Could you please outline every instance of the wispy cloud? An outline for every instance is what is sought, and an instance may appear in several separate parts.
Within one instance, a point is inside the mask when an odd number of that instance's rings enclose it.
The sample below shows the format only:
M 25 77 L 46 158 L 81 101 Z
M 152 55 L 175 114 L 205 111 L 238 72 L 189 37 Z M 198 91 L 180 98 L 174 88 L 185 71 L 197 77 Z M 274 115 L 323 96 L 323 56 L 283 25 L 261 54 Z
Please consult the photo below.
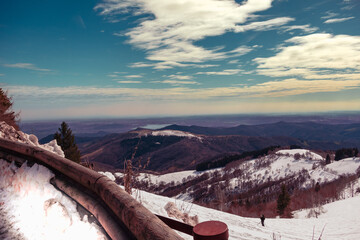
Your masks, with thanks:
M 257 22 L 241 25 L 250 19 L 253 13 L 266 10 L 271 7 L 272 0 L 250 0 L 239 3 L 234 1 L 212 0 L 193 1 L 179 0 L 166 1 L 158 0 L 105 0 L 94 8 L 102 15 L 113 20 L 119 13 L 124 13 L 136 15 L 151 14 L 151 17 L 140 19 L 138 26 L 128 30 L 125 34 L 129 38 L 128 43 L 146 51 L 148 60 L 152 61 L 152 63 L 138 63 L 132 64 L 132 67 L 152 67 L 158 69 L 166 69 L 176 67 L 186 67 L 212 60 L 219 60 L 231 57 L 231 52 L 223 52 L 219 49 L 207 49 L 201 46 L 194 45 L 196 41 L 212 36 L 218 36 L 228 32 L 241 32 L 251 30 L 260 31 L 272 29 L 285 24 L 294 19 L 286 17 L 272 19 L 261 22 Z M 236 54 L 245 54 L 239 52 Z M 247 51 L 250 49 L 242 49 Z
M 128 75 L 123 77 L 127 78 L 141 78 L 144 76 L 140 75 Z
M 224 69 L 226 70 L 219 71 L 203 72 L 199 72 L 195 74 L 201 75 L 199 74 L 204 75 L 224 75 L 222 76 L 231 75 L 235 75 L 243 71 L 240 69 Z
M 227 63 L 231 64 L 238 64 L 239 62 L 239 60 L 237 59 L 233 60 L 232 60 Z
M 332 11 L 328 11 L 327 10 L 326 15 L 322 16 L 321 19 L 328 19 L 333 18 L 339 15 L 338 13 L 330 12 Z
M 173 79 L 184 80 L 189 80 L 193 78 L 192 76 L 186 75 L 172 74 L 174 75 L 163 76 L 166 77 Z
M 349 79 L 359 79 L 360 67 L 360 36 L 336 35 L 321 33 L 323 34 L 314 34 L 303 36 L 294 37 L 286 41 L 284 46 L 278 48 L 278 53 L 271 57 L 253 59 L 258 65 L 257 71 L 261 74 L 273 77 L 300 76 L 306 79 L 336 79 L 340 80 Z
M 36 67 L 34 64 L 28 63 L 16 63 L 14 64 L 4 64 L 3 66 L 10 68 L 14 68 L 25 69 L 31 70 L 45 72 L 49 72 L 53 70 L 41 68 Z
M 347 21 L 355 18 L 353 17 L 349 17 L 345 18 L 339 18 L 329 19 L 324 22 L 324 23 L 328 24 L 333 23 L 337 23 Z
M 308 24 L 304 25 L 295 25 L 287 26 L 283 26 L 282 29 L 284 32 L 287 32 L 295 30 L 300 30 L 306 33 L 312 33 L 318 30 L 318 28 L 316 27 L 312 27 Z
M 236 26 L 235 28 L 235 32 L 243 32 L 251 30 L 256 31 L 264 31 L 271 30 L 275 28 L 286 24 L 290 22 L 295 20 L 294 18 L 286 17 L 281 17 L 273 19 L 272 19 L 265 21 L 257 22 L 253 22 L 249 24 Z
M 173 66 L 182 67 L 201 68 L 208 68 L 220 66 L 216 64 L 188 64 L 172 63 L 172 66 L 168 65 L 169 64 L 164 62 L 150 63 L 140 62 L 136 62 L 129 65 L 130 68 L 143 68 L 150 67 L 156 69 L 169 69 L 175 67 Z
M 117 78 L 120 76 L 116 74 L 108 74 L 107 76 L 111 78 Z
M 127 84 L 139 84 L 143 82 L 140 81 L 126 80 L 122 81 L 118 81 L 118 83 Z
M 201 84 L 196 81 L 186 81 L 176 80 L 170 79 L 172 80 L 155 81 L 152 82 L 155 83 L 162 83 L 169 84 L 173 86 L 190 85 L 197 85 Z
M 169 84 L 177 87 L 169 88 L 128 88 L 124 87 L 114 88 L 88 87 L 79 86 L 63 87 L 45 87 L 23 86 L 5 86 L 15 98 L 24 99 L 51 99 L 55 98 L 64 99 L 77 99 L 81 98 L 88 99 L 89 95 L 98 99 L 104 98 L 107 99 L 112 98 L 115 100 L 166 100 L 198 100 L 215 99 L 221 97 L 222 99 L 233 98 L 245 99 L 248 98 L 260 98 L 267 97 L 275 98 L 313 93 L 328 92 L 337 92 L 352 89 L 360 88 L 360 79 L 346 80 L 336 80 L 332 79 L 316 80 L 299 80 L 294 78 L 278 81 L 273 81 L 251 85 L 246 85 L 230 87 L 204 88 L 199 89 L 187 87 L 178 87 L 187 85 L 196 85 L 200 83 L 193 81 L 168 80 L 162 81 L 156 81 L 153 83 L 160 83 Z
M 82 28 L 85 29 L 87 28 L 85 23 L 82 17 L 79 15 L 80 16 L 76 16 L 75 19 L 77 25 Z
M 109 74 L 106 75 L 109 77 L 114 79 L 112 80 L 118 80 L 122 78 L 132 79 L 141 78 L 144 76 L 139 74 L 124 75 L 129 73 L 125 72 L 113 72 Z

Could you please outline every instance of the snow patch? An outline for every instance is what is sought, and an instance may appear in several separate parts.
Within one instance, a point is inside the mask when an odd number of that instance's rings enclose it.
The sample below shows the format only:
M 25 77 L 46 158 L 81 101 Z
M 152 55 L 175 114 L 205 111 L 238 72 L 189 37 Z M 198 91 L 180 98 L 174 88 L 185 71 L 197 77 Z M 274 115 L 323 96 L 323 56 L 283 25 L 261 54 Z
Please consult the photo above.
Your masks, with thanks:
M 115 179 L 114 173 L 113 175 L 111 172 L 103 172 L 99 171 L 99 173 L 107 177 L 113 181 L 115 181 L 116 177 Z
M 157 131 L 153 131 L 152 130 L 151 135 L 156 136 L 173 136 L 182 137 L 193 138 L 197 138 L 198 140 L 202 140 L 202 138 L 198 136 L 191 133 L 181 131 L 177 130 L 161 130 Z
M 64 157 L 65 156 L 60 146 L 58 146 L 56 140 L 52 140 L 52 141 L 48 143 L 43 145 L 39 144 L 38 139 L 35 135 L 31 134 L 30 135 L 22 132 L 23 131 L 16 131 L 14 127 L 10 126 L 3 121 L 4 122 L 0 122 L 0 138 L 1 138 L 15 142 L 18 142 L 27 144 L 31 146 L 35 146 L 54 153 L 62 157 Z

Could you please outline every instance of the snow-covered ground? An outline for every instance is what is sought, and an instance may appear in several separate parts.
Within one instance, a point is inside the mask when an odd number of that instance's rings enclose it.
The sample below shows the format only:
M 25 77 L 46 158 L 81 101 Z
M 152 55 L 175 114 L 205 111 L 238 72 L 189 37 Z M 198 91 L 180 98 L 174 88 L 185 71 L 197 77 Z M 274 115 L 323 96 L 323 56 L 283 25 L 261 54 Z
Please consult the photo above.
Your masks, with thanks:
M 0 227 L 8 229 L 9 233 L 0 233 L 0 239 L 13 239 L 15 235 L 21 235 L 20 239 L 38 240 L 59 239 L 95 239 L 107 239 L 106 236 L 98 226 L 93 223 L 89 223 L 86 214 L 82 219 L 77 211 L 75 202 L 56 189 L 50 183 L 50 179 L 54 176 L 52 172 L 43 166 L 36 164 L 30 167 L 25 163 L 18 169 L 14 163 L 10 163 L 0 159 L 0 212 L 1 216 L 0 223 Z
M 0 239 L 5 239 L 10 240 L 15 239 L 42 240 L 88 239 L 92 239 L 96 240 L 107 239 L 106 235 L 96 224 L 88 222 L 87 215 L 81 217 L 77 210 L 76 203 L 56 189 L 50 184 L 50 180 L 54 175 L 50 170 L 40 165 L 36 164 L 30 167 L 25 163 L 19 168 L 13 163 L 0 159 Z M 56 140 L 44 145 L 39 144 L 36 136 L 17 131 L 12 127 L 1 121 L 0 126 L 0 138 L 6 139 L 11 141 L 24 143 L 33 146 L 41 147 L 45 150 L 64 156 L 63 152 L 56 142 Z
M 332 240 L 356 240 L 360 239 L 360 228 L 358 227 L 360 223 L 360 196 L 354 197 L 324 205 L 326 213 L 317 218 L 305 218 L 305 214 L 307 210 L 302 211 L 305 213 L 299 214 L 299 219 L 265 219 L 265 227 L 261 226 L 259 218 L 246 218 L 231 214 L 199 206 L 198 205 L 141 191 L 136 190 L 133 194 L 144 206 L 154 213 L 165 216 L 167 216 L 164 206 L 169 202 L 174 202 L 177 207 L 192 216 L 197 215 L 200 222 L 211 220 L 216 220 L 224 222 L 228 225 L 230 236 L 229 240 L 268 240 L 273 239 L 273 233 L 278 239 L 285 240 L 301 240 L 318 239 L 324 227 L 323 235 L 321 239 Z M 180 235 L 186 239 L 193 239 L 192 237 L 185 234 Z M 314 239 L 312 237 L 314 230 Z

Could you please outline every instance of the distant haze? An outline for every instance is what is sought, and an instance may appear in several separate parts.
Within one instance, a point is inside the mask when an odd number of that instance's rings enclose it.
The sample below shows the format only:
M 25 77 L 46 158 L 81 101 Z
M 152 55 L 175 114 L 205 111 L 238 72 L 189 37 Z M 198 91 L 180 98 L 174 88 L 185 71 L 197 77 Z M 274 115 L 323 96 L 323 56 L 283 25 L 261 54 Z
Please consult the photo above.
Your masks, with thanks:
M 314 122 L 328 124 L 343 124 L 360 123 L 360 113 L 328 113 L 326 114 L 302 115 L 243 115 L 214 115 L 192 116 L 165 117 L 159 118 L 136 118 L 102 119 L 81 119 L 75 120 L 63 119 L 44 121 L 21 121 L 21 130 L 29 134 L 31 133 L 36 135 L 40 138 L 46 137 L 47 135 L 55 133 L 60 126 L 62 121 L 66 121 L 77 136 L 91 135 L 92 136 L 103 136 L 112 133 L 123 133 L 140 127 L 152 129 L 161 128 L 173 124 L 188 126 L 194 125 L 208 127 L 232 127 L 240 125 L 253 125 L 273 123 L 282 121 L 287 122 Z

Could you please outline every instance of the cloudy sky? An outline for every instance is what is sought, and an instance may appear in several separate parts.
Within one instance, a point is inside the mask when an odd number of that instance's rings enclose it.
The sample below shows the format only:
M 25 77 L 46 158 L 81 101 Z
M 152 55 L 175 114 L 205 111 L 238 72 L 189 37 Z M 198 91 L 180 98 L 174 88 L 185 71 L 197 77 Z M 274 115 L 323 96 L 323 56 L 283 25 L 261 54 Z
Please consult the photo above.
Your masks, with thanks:
M 323 112 L 330 111 L 360 111 L 360 2 L 356 0 L 212 0 L 61 0 L 1 0 L 0 5 L 0 84 L 13 98 L 16 110 L 21 110 L 22 120 L 35 119 L 96 117 L 160 116 L 207 114 Z

